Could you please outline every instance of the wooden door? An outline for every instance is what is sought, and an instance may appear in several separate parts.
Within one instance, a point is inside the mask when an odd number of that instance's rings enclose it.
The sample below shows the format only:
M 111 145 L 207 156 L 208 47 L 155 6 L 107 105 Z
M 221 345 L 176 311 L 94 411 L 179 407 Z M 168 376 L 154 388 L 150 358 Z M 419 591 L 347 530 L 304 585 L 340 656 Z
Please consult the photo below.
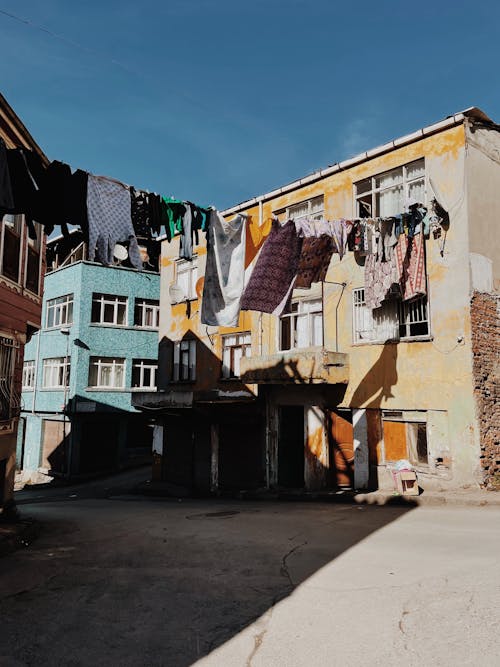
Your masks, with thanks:
M 384 421 L 383 424 L 384 449 L 385 453 L 385 462 L 391 462 L 408 458 L 406 434 L 406 425 L 404 422 L 392 421 Z
M 354 450 L 353 437 L 352 414 L 350 410 L 329 410 L 330 461 L 330 468 L 332 475 L 334 484 L 341 487 L 348 487 L 352 488 L 354 484 Z
M 61 474 L 66 473 L 67 455 L 67 442 L 70 424 L 61 420 L 43 420 L 43 431 L 42 460 L 41 467 Z M 66 434 L 63 432 L 66 424 Z

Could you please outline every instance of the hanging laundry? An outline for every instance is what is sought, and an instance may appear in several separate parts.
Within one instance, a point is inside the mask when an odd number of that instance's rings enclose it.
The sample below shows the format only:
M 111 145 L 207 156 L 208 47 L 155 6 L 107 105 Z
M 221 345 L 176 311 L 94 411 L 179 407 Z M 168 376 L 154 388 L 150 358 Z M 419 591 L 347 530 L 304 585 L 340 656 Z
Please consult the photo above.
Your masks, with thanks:
M 162 209 L 164 206 L 163 200 L 161 196 L 155 193 L 149 193 L 148 200 L 148 216 L 152 232 L 158 235 L 161 233 L 161 228 L 163 224 L 168 221 L 166 211 L 166 207 L 164 217 L 163 219 L 162 213 Z M 169 242 L 172 238 L 167 235 Z
M 12 213 L 25 215 L 25 220 L 28 227 L 30 238 L 37 239 L 33 221 L 45 222 L 40 202 L 39 193 L 40 183 L 36 181 L 42 177 L 44 170 L 44 166 L 39 155 L 23 149 L 18 148 L 7 150 L 7 160 L 14 203 Z M 28 168 L 27 154 L 32 154 L 32 169 Z M 50 233 L 54 227 L 47 225 L 45 233 Z
M 3 139 L 0 136 L 0 222 L 4 214 L 11 211 L 14 207 L 14 201 L 9 171 L 7 161 L 7 150 Z
M 394 256 L 387 261 L 381 261 L 381 257 L 374 252 L 366 257 L 364 270 L 365 294 L 365 302 L 367 307 L 371 309 L 379 308 L 385 300 L 393 298 L 399 294 L 399 285 L 397 279 L 396 264 Z
M 341 261 L 346 252 L 348 243 L 348 237 L 352 227 L 352 222 L 342 219 L 340 220 L 333 220 L 330 224 L 332 232 L 332 237 L 335 244 L 335 250 L 339 255 Z
M 289 300 L 298 269 L 302 243 L 302 239 L 297 234 L 294 220 L 290 220 L 282 226 L 277 221 L 273 221 L 271 232 L 262 247 L 255 266 L 242 298 L 241 305 L 241 310 L 252 310 L 279 315 L 283 312 Z
M 70 166 L 59 161 L 55 160 L 50 163 L 45 172 L 43 180 L 39 192 L 39 203 L 42 219 L 39 220 L 45 227 L 46 234 L 50 234 L 55 225 L 60 226 L 64 236 L 69 236 L 68 226 L 71 222 L 72 202 L 72 176 Z
M 231 221 L 225 221 L 219 212 L 214 210 L 211 214 L 208 227 L 207 248 L 207 258 L 202 302 L 201 323 L 214 326 L 237 326 L 239 318 L 241 297 L 244 285 L 246 234 L 246 216 L 236 215 Z
M 165 206 L 165 210 L 169 223 L 172 238 L 176 232 L 182 233 L 183 225 L 183 219 L 186 209 L 184 202 L 176 199 L 163 197 L 162 199 Z
M 297 277 L 295 283 L 294 288 L 309 289 L 313 282 L 320 282 L 324 280 L 326 275 L 335 246 L 332 238 L 326 235 L 318 237 L 307 237 L 303 240 L 298 269 Z
M 396 277 L 399 284 L 402 299 L 406 301 L 426 294 L 425 252 L 424 235 L 422 232 L 409 238 L 403 233 L 399 238 L 394 252 L 396 272 Z
M 193 206 L 189 203 L 184 204 L 185 210 L 182 220 L 181 234 L 180 239 L 180 248 L 179 257 L 186 260 L 191 261 L 193 253 Z
M 130 193 L 127 187 L 120 183 L 103 177 L 88 175 L 87 202 L 89 229 L 88 259 L 92 262 L 96 254 L 103 264 L 110 265 L 113 261 L 113 252 L 116 242 L 129 243 L 129 258 L 132 265 L 138 269 L 142 268 L 141 258 L 131 219 L 131 208 Z
M 131 209 L 131 218 L 136 237 L 147 239 L 151 237 L 151 228 L 149 218 L 149 203 L 147 193 L 130 187 Z
M 396 228 L 395 221 L 391 218 L 378 221 L 378 226 L 380 234 L 379 241 L 380 245 L 378 251 L 382 253 L 382 261 L 390 260 L 393 255 L 393 250 L 398 241 L 398 237 L 396 234 Z
M 87 195 L 88 173 L 82 170 L 78 169 L 73 174 L 71 178 L 70 189 L 70 206 L 69 219 L 71 224 L 79 227 L 83 233 L 84 239 L 87 244 L 89 240 L 89 229 L 87 203 Z

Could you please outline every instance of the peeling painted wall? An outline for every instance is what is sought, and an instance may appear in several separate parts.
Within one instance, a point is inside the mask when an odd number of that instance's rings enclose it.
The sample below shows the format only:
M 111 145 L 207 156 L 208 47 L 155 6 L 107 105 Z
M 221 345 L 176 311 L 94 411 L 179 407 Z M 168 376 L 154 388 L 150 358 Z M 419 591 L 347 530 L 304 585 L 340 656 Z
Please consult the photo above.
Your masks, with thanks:
M 429 340 L 391 344 L 352 344 L 352 290 L 364 285 L 364 270 L 349 252 L 342 261 L 334 254 L 326 278 L 328 282 L 347 283 L 344 293 L 339 285 L 324 284 L 325 348 L 349 354 L 349 384 L 339 407 L 370 411 L 366 433 L 360 437 L 358 459 L 360 484 L 366 481 L 366 459 L 382 461 L 383 444 L 368 432 L 377 410 L 429 410 L 430 436 L 429 442 L 430 470 L 445 459 L 451 469 L 450 484 L 471 483 L 479 454 L 479 439 L 473 397 L 470 304 L 471 282 L 468 254 L 472 251 L 489 257 L 496 268 L 498 260 L 496 245 L 488 245 L 489 216 L 480 202 L 482 189 L 487 183 L 487 202 L 496 215 L 500 200 L 492 204 L 493 195 L 500 191 L 496 176 L 489 173 L 499 167 L 483 148 L 472 147 L 464 125 L 458 125 L 383 154 L 263 203 L 261 222 L 257 205 L 248 209 L 247 265 L 251 265 L 269 230 L 272 212 L 324 193 L 326 218 L 348 218 L 354 215 L 353 183 L 421 158 L 425 157 L 427 200 L 435 196 L 450 214 L 449 231 L 439 239 L 428 238 L 426 248 L 431 336 Z M 267 314 L 242 313 L 238 329 L 219 329 L 200 325 L 200 299 L 191 302 L 189 319 L 186 304 L 170 307 L 168 288 L 174 281 L 174 260 L 178 252 L 178 240 L 163 244 L 161 287 L 162 311 L 160 336 L 178 340 L 191 330 L 212 353 L 207 364 L 198 366 L 196 387 L 207 388 L 216 385 L 220 376 L 221 333 L 251 330 L 253 355 L 271 355 L 277 352 L 278 318 Z M 311 425 L 312 430 L 307 441 L 307 449 L 320 459 L 317 431 Z M 198 247 L 199 277 L 203 275 L 206 250 L 203 244 Z M 481 131 L 474 134 L 475 142 L 488 142 L 491 132 L 487 136 Z M 310 297 L 322 294 L 318 285 L 305 293 Z M 471 174 L 477 167 L 482 179 L 471 180 Z M 483 220 L 470 232 L 471 222 L 479 219 Z M 203 281 L 200 277 L 197 292 L 201 294 Z M 500 141 L 495 132 L 495 151 Z

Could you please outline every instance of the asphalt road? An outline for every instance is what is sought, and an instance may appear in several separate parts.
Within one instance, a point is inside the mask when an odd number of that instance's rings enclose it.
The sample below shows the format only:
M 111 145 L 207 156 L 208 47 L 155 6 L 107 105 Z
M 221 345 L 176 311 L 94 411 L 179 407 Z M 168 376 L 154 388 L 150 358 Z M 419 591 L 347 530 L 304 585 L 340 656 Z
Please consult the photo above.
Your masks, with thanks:
M 232 667 L 400 665 L 499 665 L 500 577 L 500 508 L 408 508 L 282 502 L 146 499 L 124 493 L 138 472 L 73 488 L 24 491 L 17 494 L 21 510 L 42 523 L 41 536 L 32 545 L 0 560 L 0 667 L 38 666 L 224 666 Z

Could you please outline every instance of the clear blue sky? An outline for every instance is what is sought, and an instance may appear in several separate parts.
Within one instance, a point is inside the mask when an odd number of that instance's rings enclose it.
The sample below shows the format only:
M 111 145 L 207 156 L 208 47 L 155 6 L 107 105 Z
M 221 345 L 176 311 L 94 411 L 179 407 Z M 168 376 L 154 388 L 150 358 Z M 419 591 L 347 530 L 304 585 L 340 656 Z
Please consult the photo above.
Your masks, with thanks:
M 469 106 L 478 106 L 500 123 L 500 3 L 440 0 L 415 2 L 359 0 L 355 2 L 300 0 L 168 0 L 64 2 L 60 0 L 0 0 L 0 8 L 64 38 L 59 38 L 0 13 L 1 90 L 48 156 L 95 173 L 113 176 L 135 186 L 224 208 L 436 121 Z

